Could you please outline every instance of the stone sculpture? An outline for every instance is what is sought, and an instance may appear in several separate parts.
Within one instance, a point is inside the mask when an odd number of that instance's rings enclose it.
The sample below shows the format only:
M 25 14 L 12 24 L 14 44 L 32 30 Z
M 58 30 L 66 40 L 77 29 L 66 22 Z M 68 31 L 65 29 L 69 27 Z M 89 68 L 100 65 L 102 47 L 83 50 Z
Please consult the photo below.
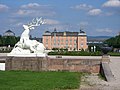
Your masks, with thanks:
M 13 49 L 8 55 L 9 56 L 26 56 L 24 57 L 28 56 L 33 57 L 33 56 L 37 57 L 35 56 L 41 57 L 45 57 L 46 55 L 45 48 L 43 44 L 35 40 L 30 40 L 29 35 L 30 30 L 34 29 L 35 26 L 39 26 L 45 23 L 45 21 L 41 18 L 36 18 L 32 20 L 32 22 L 26 25 L 23 25 L 24 30 L 22 34 L 21 33 L 20 41 L 18 41 L 15 45 Z

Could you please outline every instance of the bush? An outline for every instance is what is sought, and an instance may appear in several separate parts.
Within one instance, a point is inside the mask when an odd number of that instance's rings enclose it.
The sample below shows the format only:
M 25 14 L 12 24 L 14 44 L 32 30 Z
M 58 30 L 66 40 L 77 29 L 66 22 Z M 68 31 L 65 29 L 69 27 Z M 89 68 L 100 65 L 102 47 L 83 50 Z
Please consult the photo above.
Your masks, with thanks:
M 98 52 L 94 52 L 80 51 L 61 51 L 63 52 L 59 51 L 58 52 L 54 51 L 56 52 L 49 52 L 48 55 L 59 55 L 72 56 L 101 56 L 103 54 L 101 52 L 97 51 Z
M 120 56 L 120 53 L 118 52 L 111 52 L 107 54 L 110 54 L 108 55 L 115 56 Z

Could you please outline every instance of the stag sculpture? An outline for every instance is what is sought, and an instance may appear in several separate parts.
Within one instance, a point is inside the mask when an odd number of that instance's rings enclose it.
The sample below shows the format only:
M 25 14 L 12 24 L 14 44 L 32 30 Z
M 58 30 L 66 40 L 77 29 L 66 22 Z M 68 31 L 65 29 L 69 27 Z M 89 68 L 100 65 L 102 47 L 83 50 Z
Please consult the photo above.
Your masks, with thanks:
M 32 22 L 26 25 L 23 25 L 24 30 L 22 34 L 21 33 L 20 41 L 18 41 L 15 45 L 13 49 L 9 55 L 11 55 L 15 54 L 13 55 L 18 54 L 25 54 L 23 55 L 28 54 L 44 54 L 45 52 L 45 48 L 43 44 L 35 40 L 30 40 L 29 35 L 30 30 L 34 29 L 36 26 L 39 26 L 46 23 L 45 22 L 42 18 L 36 18 L 32 20 Z

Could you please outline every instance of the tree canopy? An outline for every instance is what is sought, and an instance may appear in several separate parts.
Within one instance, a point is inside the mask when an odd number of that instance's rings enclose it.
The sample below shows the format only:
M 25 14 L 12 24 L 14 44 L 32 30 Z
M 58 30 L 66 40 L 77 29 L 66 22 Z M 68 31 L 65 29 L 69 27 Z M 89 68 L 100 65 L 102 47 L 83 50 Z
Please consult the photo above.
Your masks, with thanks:
M 113 37 L 111 38 L 106 40 L 104 43 L 106 43 L 110 46 L 113 46 L 115 48 L 120 48 L 120 35 L 119 35 L 115 37 Z
M 7 45 L 13 46 L 18 42 L 19 38 L 20 37 L 10 36 L 0 36 L 0 46 L 9 46 Z

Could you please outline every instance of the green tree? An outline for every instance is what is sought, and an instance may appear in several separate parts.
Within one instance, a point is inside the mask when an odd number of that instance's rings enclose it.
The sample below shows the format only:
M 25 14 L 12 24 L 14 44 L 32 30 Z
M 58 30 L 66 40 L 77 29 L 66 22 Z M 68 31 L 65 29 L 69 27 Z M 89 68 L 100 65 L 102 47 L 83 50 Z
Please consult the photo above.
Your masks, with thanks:
M 3 38 L 3 45 L 6 46 L 11 45 L 9 46 L 14 46 L 17 41 L 15 36 L 6 36 L 4 37 Z
M 113 37 L 109 39 L 108 39 L 103 43 L 107 43 L 109 46 L 113 46 L 115 48 L 120 48 L 120 34 L 119 36 Z
M 4 45 L 3 44 L 2 40 L 2 36 L 0 34 L 0 46 Z

